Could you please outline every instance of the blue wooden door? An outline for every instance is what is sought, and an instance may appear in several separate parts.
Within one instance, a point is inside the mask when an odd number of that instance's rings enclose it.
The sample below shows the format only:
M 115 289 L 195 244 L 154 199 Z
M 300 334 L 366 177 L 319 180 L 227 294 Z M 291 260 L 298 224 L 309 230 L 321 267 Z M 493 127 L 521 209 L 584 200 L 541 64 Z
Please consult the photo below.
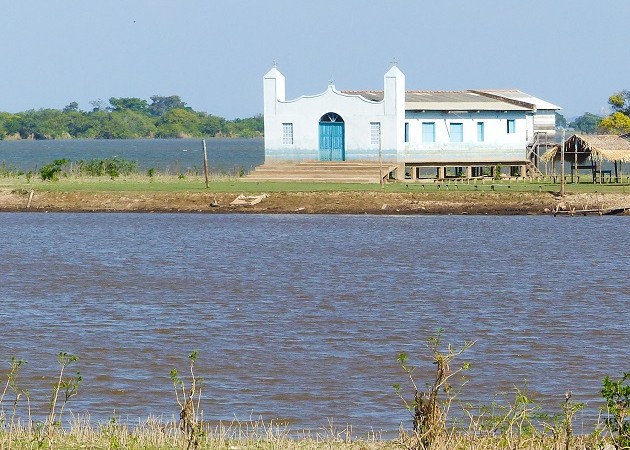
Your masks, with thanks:
M 344 127 L 344 122 L 319 122 L 319 159 L 322 161 L 345 161 L 345 156 Z

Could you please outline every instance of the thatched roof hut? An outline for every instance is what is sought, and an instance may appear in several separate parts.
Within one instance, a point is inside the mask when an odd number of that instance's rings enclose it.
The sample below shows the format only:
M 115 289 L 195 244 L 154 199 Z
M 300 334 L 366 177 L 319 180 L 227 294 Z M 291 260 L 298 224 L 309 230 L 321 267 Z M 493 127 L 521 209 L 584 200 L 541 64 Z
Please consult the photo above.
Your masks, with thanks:
M 577 160 L 578 164 L 582 164 L 589 158 L 594 162 L 608 161 L 613 162 L 630 162 L 630 141 L 619 136 L 615 135 L 592 135 L 574 134 L 565 141 L 564 146 L 564 157 L 565 161 L 573 161 Z M 557 144 L 541 156 L 541 160 L 547 162 L 560 160 L 561 144 Z

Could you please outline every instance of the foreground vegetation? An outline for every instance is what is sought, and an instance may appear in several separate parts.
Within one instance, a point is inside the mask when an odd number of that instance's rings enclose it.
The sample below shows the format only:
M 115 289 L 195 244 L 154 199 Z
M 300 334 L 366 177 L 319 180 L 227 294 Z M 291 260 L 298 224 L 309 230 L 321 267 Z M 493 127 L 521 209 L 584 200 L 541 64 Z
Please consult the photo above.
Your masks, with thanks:
M 451 410 L 459 393 L 466 383 L 465 373 L 470 367 L 470 362 L 456 362 L 475 342 L 466 342 L 459 347 L 442 344 L 442 330 L 426 341 L 435 377 L 422 385 L 415 375 L 416 366 L 410 365 L 407 354 L 400 354 L 398 359 L 403 373 L 407 378 L 406 388 L 396 383 L 394 390 L 411 416 L 412 429 L 408 431 L 402 426 L 396 439 L 383 439 L 379 433 L 371 433 L 361 439 L 353 436 L 351 428 L 337 429 L 331 425 L 320 432 L 295 430 L 279 422 L 250 421 L 212 424 L 204 420 L 201 407 L 203 379 L 194 373 L 198 352 L 188 355 L 189 365 L 184 376 L 175 367 L 170 373 L 180 420 L 166 421 L 153 417 L 135 424 L 123 423 L 115 416 L 105 423 L 94 423 L 89 417 L 63 416 L 66 406 L 78 393 L 82 378 L 79 372 L 70 374 L 70 368 L 79 358 L 63 352 L 58 354 L 59 372 L 56 376 L 44 420 L 32 419 L 29 391 L 22 387 L 18 377 L 26 361 L 12 357 L 0 399 L 0 448 L 41 449 L 63 448 L 68 449 L 254 449 L 406 449 L 410 450 L 485 449 L 630 449 L 630 373 L 624 373 L 620 379 L 604 378 L 601 391 L 606 407 L 591 434 L 574 436 L 573 431 L 573 418 L 585 405 L 571 401 L 571 391 L 567 392 L 560 413 L 544 414 L 525 392 L 516 388 L 513 402 L 474 408 L 467 404 L 454 420 Z M 19 417 L 18 410 L 25 400 L 28 412 L 25 420 Z
M 374 191 L 398 193 L 413 192 L 439 192 L 445 194 L 449 192 L 544 193 L 558 193 L 560 188 L 559 183 L 550 177 L 533 180 L 514 178 L 441 181 L 409 182 L 404 181 L 388 183 L 382 186 L 376 183 L 346 183 L 299 181 L 277 182 L 243 182 L 245 172 L 240 166 L 228 171 L 210 174 L 209 187 L 205 188 L 205 176 L 199 167 L 178 172 L 158 171 L 152 167 L 142 172 L 135 161 L 112 158 L 74 161 L 59 159 L 46 164 L 36 172 L 24 172 L 12 168 L 4 162 L 0 162 L 0 187 L 17 190 L 53 191 L 66 192 L 80 191 L 91 192 L 118 192 L 122 191 L 137 192 L 242 192 L 246 193 L 275 192 L 347 192 Z M 583 177 L 578 184 L 569 182 L 565 185 L 567 193 L 621 193 L 630 192 L 630 183 L 613 183 L 593 184 L 588 177 Z

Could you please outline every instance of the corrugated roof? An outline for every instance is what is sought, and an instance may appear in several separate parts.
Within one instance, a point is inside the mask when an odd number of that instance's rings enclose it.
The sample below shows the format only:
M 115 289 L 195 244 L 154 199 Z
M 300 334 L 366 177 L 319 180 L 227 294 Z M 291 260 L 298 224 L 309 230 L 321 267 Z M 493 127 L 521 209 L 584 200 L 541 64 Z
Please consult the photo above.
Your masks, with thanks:
M 519 102 L 512 102 L 473 91 L 406 91 L 405 96 L 406 110 L 418 110 L 441 111 L 446 110 L 469 111 L 476 111 L 480 110 L 489 111 L 527 111 L 533 109 L 529 105 L 525 105 Z M 362 96 L 368 100 L 377 102 L 383 100 L 384 96 L 383 91 L 343 91 L 343 93 Z
M 498 90 L 478 90 L 477 92 L 490 94 L 512 100 L 529 103 L 535 105 L 536 109 L 551 110 L 556 110 L 563 109 L 558 106 L 536 97 L 516 89 L 502 89 Z

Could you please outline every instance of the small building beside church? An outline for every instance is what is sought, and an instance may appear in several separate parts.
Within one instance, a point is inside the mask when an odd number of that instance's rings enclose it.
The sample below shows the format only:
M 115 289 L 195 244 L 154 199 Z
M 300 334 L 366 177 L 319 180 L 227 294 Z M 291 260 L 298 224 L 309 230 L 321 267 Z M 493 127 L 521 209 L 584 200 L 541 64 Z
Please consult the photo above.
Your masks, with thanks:
M 384 75 L 383 90 L 367 91 L 340 91 L 331 83 L 323 93 L 291 99 L 285 99 L 285 78 L 275 66 L 264 77 L 265 162 L 342 161 L 369 162 L 381 161 L 396 166 L 396 178 L 416 179 L 424 169 L 431 168 L 440 179 L 456 170 L 460 176 L 480 176 L 482 167 L 511 167 L 522 173 L 535 170 L 541 142 L 552 142 L 555 134 L 555 113 L 560 107 L 517 90 L 423 91 L 406 89 L 405 75 L 395 64 Z

